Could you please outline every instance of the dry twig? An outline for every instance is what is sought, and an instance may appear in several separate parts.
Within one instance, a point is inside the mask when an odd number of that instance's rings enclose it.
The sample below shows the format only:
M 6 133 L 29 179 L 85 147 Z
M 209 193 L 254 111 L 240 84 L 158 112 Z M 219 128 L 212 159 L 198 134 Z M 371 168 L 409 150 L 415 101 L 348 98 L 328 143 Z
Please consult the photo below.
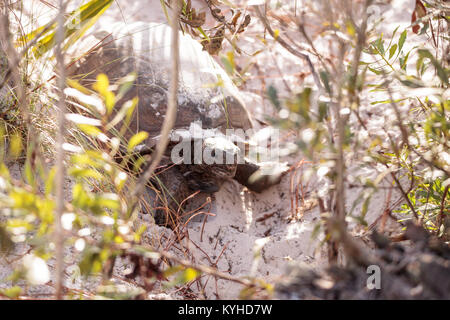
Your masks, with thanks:
M 310 60 L 309 56 L 296 50 L 290 45 L 280 36 L 276 36 L 268 21 L 266 16 L 262 14 L 261 9 L 260 11 L 260 6 L 255 6 L 256 13 L 266 29 L 275 40 L 292 54 L 306 61 L 310 69 L 312 76 L 313 74 L 314 81 L 318 89 L 320 90 L 323 88 L 314 66 Z
M 61 218 L 65 206 L 64 193 L 64 182 L 65 178 L 64 153 L 63 145 L 65 140 L 65 121 L 66 107 L 64 90 L 66 81 L 65 74 L 64 58 L 62 50 L 62 44 L 64 40 L 64 17 L 65 5 L 63 0 L 59 0 L 59 10 L 57 18 L 56 43 L 55 54 L 57 63 L 58 79 L 58 107 L 59 111 L 58 116 L 58 130 L 57 145 L 56 166 L 57 170 L 56 175 L 56 201 L 55 224 L 55 232 L 54 237 L 55 241 L 56 275 L 56 287 L 55 298 L 59 300 L 63 299 L 63 282 L 64 264 L 63 260 L 64 240 L 62 231 Z

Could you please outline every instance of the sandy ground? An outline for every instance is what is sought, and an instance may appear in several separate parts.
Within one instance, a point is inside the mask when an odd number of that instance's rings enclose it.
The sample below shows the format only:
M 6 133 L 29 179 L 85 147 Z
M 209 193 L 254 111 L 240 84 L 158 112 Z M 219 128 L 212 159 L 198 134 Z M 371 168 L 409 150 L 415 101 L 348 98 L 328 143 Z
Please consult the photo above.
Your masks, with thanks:
M 237 277 L 251 275 L 273 282 L 280 277 L 288 264 L 302 262 L 319 269 L 327 263 L 323 247 L 319 246 L 320 238 L 312 238 L 313 231 L 320 219 L 317 205 L 308 197 L 320 188 L 321 182 L 312 180 L 304 185 L 305 204 L 297 219 L 292 219 L 291 199 L 294 193 L 290 188 L 291 179 L 302 181 L 300 170 L 294 178 L 292 172 L 285 176 L 280 184 L 269 189 L 260 194 L 250 193 L 234 181 L 227 182 L 215 196 L 212 211 L 216 217 L 209 217 L 205 225 L 201 220 L 189 224 L 189 239 L 185 239 L 180 245 L 186 248 L 184 256 L 195 262 L 218 267 L 218 269 Z M 272 75 L 263 79 L 253 79 L 248 82 L 243 90 L 248 90 L 243 95 L 252 113 L 259 117 L 272 112 L 270 104 L 261 98 L 261 88 L 273 84 L 280 88 L 285 85 L 279 74 L 288 74 L 285 78 L 286 84 L 293 87 L 298 86 L 298 76 L 307 68 L 298 64 L 298 60 L 277 45 L 271 44 L 270 49 L 258 55 L 257 62 L 262 74 Z M 142 0 L 138 1 L 116 0 L 112 6 L 98 22 L 99 26 L 107 26 L 110 22 L 119 20 L 127 23 L 138 21 L 167 22 L 158 0 Z M 215 279 L 205 275 L 198 285 L 190 287 L 194 292 L 208 299 L 236 299 L 242 286 L 232 282 Z M 387 22 L 382 29 L 393 30 L 397 25 L 408 26 L 410 17 L 404 8 L 412 8 L 410 0 L 404 1 L 393 1 L 388 11 Z M 373 198 L 366 218 L 370 225 L 385 210 L 387 191 L 381 189 Z M 254 52 L 263 46 L 251 36 L 263 29 L 255 18 L 247 36 L 238 43 L 247 52 Z M 360 194 L 360 190 L 356 188 L 348 191 L 348 210 Z M 13 265 L 2 260 L 0 264 L 0 279 L 10 272 Z M 169 238 L 174 237 L 169 230 L 155 226 L 150 231 L 165 235 Z M 33 10 L 45 16 L 49 8 L 36 5 Z M 181 298 L 180 294 L 162 295 L 152 298 Z M 377 122 L 384 118 L 382 114 L 373 116 L 374 130 Z M 292 165 L 298 162 L 303 157 L 285 158 Z M 260 258 L 254 259 L 254 250 L 258 245 L 261 249 Z M 239 62 L 248 62 L 250 58 L 246 55 L 237 58 Z M 353 231 L 356 235 L 365 233 L 363 229 L 354 227 Z M 117 275 L 127 268 L 125 264 L 117 267 Z M 391 198 L 391 204 L 399 199 L 395 192 Z M 377 175 L 377 167 L 366 175 Z M 312 82 L 309 76 L 305 77 L 304 82 Z M 304 173 L 309 165 L 303 165 Z M 358 170 L 350 165 L 350 170 Z

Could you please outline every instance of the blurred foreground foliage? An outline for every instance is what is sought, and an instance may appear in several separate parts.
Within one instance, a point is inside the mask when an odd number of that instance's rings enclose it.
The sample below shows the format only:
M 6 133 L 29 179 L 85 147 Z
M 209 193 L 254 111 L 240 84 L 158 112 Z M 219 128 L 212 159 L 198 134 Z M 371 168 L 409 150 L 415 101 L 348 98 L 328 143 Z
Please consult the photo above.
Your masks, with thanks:
M 70 154 L 70 160 L 67 164 L 68 177 L 66 186 L 68 195 L 62 220 L 66 250 L 66 263 L 71 265 L 70 279 L 75 282 L 85 276 L 98 275 L 102 278 L 96 294 L 111 298 L 135 298 L 152 289 L 156 281 L 169 280 L 169 276 L 175 277 L 166 286 L 180 285 L 194 280 L 200 275 L 196 270 L 181 266 L 164 270 L 160 256 L 149 247 L 141 246 L 136 250 L 148 225 L 136 223 L 139 206 L 134 206 L 136 200 L 132 198 L 131 191 L 136 180 L 126 167 L 128 159 L 140 158 L 134 154 L 135 147 L 146 139 L 147 135 L 140 132 L 131 137 L 128 142 L 121 140 L 137 104 L 137 98 L 124 102 L 118 112 L 113 112 L 116 102 L 127 92 L 136 77 L 132 74 L 119 81 L 120 85 L 113 92 L 106 75 L 100 75 L 93 87 L 95 91 L 88 90 L 77 83 L 69 80 L 70 87 L 65 90 L 70 102 L 84 113 L 67 113 L 69 137 L 63 148 Z M 9 151 L 1 153 L 0 164 L 0 242 L 2 254 L 7 254 L 20 244 L 27 244 L 33 257 L 6 279 L 14 285 L 25 279 L 32 284 L 45 284 L 50 280 L 46 264 L 41 262 L 47 260 L 51 266 L 55 247 L 53 243 L 55 201 L 54 192 L 54 179 L 56 168 L 42 158 L 34 156 L 37 152 L 7 136 L 3 125 L 0 129 L 0 149 Z M 145 279 L 139 290 L 130 286 L 120 290 L 111 279 L 114 266 L 118 258 L 130 260 L 136 269 L 128 274 L 130 280 L 140 276 Z M 24 153 L 26 154 L 22 177 L 18 172 L 10 172 L 8 166 Z M 22 293 L 17 285 L 1 292 L 8 297 L 15 297 Z M 142 158 L 134 164 L 137 171 L 144 162 Z
M 409 44 L 408 33 L 411 29 L 399 30 L 398 26 L 388 38 L 376 31 L 375 27 L 383 22 L 383 17 L 370 16 L 372 1 L 365 1 L 358 17 L 349 15 L 346 6 L 349 2 L 343 1 L 329 4 L 334 10 L 318 12 L 316 17 L 324 26 L 317 37 L 331 40 L 338 53 L 334 60 L 320 54 L 312 41 L 308 39 L 310 52 L 314 52 L 319 58 L 318 68 L 319 88 L 307 85 L 299 92 L 282 96 L 274 85 L 268 87 L 266 94 L 277 111 L 277 116 L 269 118 L 270 122 L 281 128 L 296 131 L 298 138 L 293 149 L 301 150 L 315 165 L 315 177 L 326 182 L 326 187 L 315 193 L 322 203 L 321 210 L 324 215 L 335 214 L 342 197 L 339 191 L 344 184 L 346 189 L 357 188 L 359 195 L 353 203 L 346 203 L 345 220 L 369 227 L 366 217 L 374 193 L 382 188 L 395 189 L 401 196 L 400 203 L 390 204 L 388 198 L 386 212 L 390 215 L 395 212 L 399 222 L 414 220 L 445 241 L 450 241 L 450 139 L 450 120 L 448 40 L 448 7 L 441 1 L 417 1 L 426 12 L 417 19 L 413 7 L 412 31 L 429 39 L 425 46 L 413 47 Z M 299 19 L 297 30 L 304 30 L 303 21 Z M 366 175 L 374 169 L 378 174 L 374 177 Z M 338 165 L 340 154 L 343 159 L 343 166 Z M 330 231 L 326 229 L 327 238 L 332 237 Z M 370 120 L 371 116 L 378 117 L 379 121 Z M 339 186 L 339 177 L 345 181 Z M 328 21 L 335 21 L 330 27 Z M 325 1 L 318 1 L 325 6 Z

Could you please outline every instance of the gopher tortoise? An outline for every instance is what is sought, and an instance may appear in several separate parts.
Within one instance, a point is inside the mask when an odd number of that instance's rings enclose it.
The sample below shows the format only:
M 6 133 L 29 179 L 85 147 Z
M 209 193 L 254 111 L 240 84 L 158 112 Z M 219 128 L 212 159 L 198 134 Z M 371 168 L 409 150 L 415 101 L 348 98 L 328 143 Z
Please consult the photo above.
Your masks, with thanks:
M 156 223 L 174 225 L 176 221 L 180 221 L 180 206 L 188 196 L 197 191 L 209 194 L 216 192 L 225 180 L 233 178 L 251 190 L 259 192 L 278 182 L 280 177 L 274 178 L 269 175 L 259 175 L 259 179 L 248 179 L 261 167 L 242 156 L 245 152 L 245 142 L 236 148 L 237 135 L 225 134 L 229 128 L 247 130 L 253 128 L 253 121 L 242 100 L 238 90 L 226 73 L 202 47 L 199 43 L 188 35 L 180 32 L 180 66 L 177 116 L 169 147 L 162 162 L 166 167 L 158 172 L 153 183 L 159 191 L 153 207 L 159 207 L 154 214 Z M 100 73 L 107 74 L 111 84 L 134 71 L 137 77 L 133 86 L 121 100 L 126 101 L 138 96 L 139 100 L 125 138 L 129 138 L 138 131 L 145 131 L 149 133 L 148 139 L 138 147 L 142 154 L 150 153 L 157 142 L 166 111 L 170 72 L 171 40 L 171 29 L 167 24 L 137 22 L 132 24 L 113 24 L 109 30 L 97 30 L 83 40 L 78 47 L 81 53 L 101 42 L 97 49 L 90 51 L 69 68 L 69 76 L 86 86 L 92 84 Z M 194 161 L 197 153 L 204 154 L 205 149 L 209 150 L 209 155 L 214 157 L 221 153 L 224 155 L 223 159 L 235 159 L 226 163 Z M 173 152 L 182 137 L 186 148 L 175 154 L 185 161 L 177 161 L 174 166 Z M 191 155 L 183 155 L 190 146 L 194 149 Z M 200 143 L 200 149 L 195 149 L 196 143 Z M 241 142 L 247 137 L 241 137 Z

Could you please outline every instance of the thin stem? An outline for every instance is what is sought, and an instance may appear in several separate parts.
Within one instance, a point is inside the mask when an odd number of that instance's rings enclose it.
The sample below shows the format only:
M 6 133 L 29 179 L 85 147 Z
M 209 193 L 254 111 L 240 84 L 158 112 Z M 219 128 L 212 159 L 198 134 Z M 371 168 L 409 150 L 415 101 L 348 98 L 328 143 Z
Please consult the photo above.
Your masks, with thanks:
M 64 89 L 65 87 L 65 75 L 64 58 L 62 50 L 62 44 L 64 40 L 64 17 L 65 5 L 63 0 L 59 0 L 59 10 L 57 18 L 56 40 L 55 53 L 57 65 L 58 79 L 57 83 L 59 100 L 58 101 L 58 135 L 57 139 L 56 172 L 56 200 L 55 225 L 55 232 L 54 237 L 55 241 L 56 277 L 56 287 L 55 298 L 59 300 L 63 299 L 63 283 L 64 263 L 63 259 L 64 251 L 64 242 L 61 221 L 61 217 L 65 206 L 64 197 L 64 182 L 65 178 L 64 155 L 65 157 L 63 146 L 65 139 L 65 119 L 66 109 Z
M 391 175 L 397 186 L 402 195 L 413 214 L 416 219 L 419 220 L 419 217 L 407 194 L 404 190 L 400 183 L 400 182 L 393 172 L 391 172 Z M 389 168 L 387 165 L 385 166 L 388 168 Z
M 170 23 L 172 28 L 171 47 L 171 80 L 169 88 L 167 113 L 166 113 L 160 134 L 160 138 L 156 147 L 155 154 L 151 162 L 148 164 L 143 173 L 139 178 L 133 193 L 133 195 L 137 200 L 143 194 L 146 185 L 152 176 L 156 168 L 160 162 L 167 147 L 169 142 L 169 134 L 175 123 L 178 105 L 177 99 L 179 76 L 179 17 L 181 10 L 181 5 L 179 0 L 176 0 L 172 8 L 172 15 Z M 133 212 L 137 204 L 136 200 L 132 207 L 131 213 Z
M 262 13 L 259 6 L 255 6 L 256 12 L 259 18 L 267 30 L 274 39 L 276 41 L 286 49 L 292 54 L 306 61 L 309 67 L 314 79 L 314 81 L 318 89 L 320 90 L 322 89 L 322 85 L 313 65 L 308 55 L 303 53 L 299 52 L 293 48 L 280 36 L 276 36 L 267 19 Z
M 439 230 L 444 220 L 445 211 L 444 213 L 445 207 L 445 203 L 446 197 L 449 191 L 449 185 L 447 185 L 444 190 L 443 195 L 441 200 L 440 209 L 439 215 L 437 219 L 437 224 L 438 230 Z

